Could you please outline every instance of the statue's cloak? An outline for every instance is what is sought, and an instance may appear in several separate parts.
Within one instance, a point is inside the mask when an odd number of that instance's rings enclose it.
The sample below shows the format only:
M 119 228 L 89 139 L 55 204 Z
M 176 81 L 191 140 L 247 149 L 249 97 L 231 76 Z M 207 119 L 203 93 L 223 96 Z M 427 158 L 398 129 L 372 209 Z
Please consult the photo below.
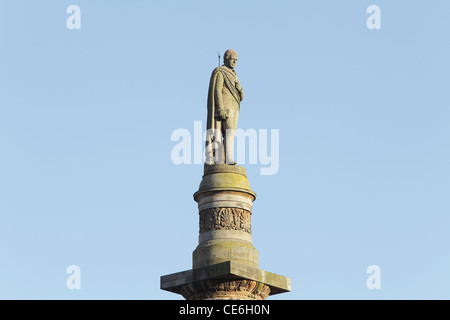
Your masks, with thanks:
M 206 130 L 212 129 L 208 137 L 208 130 L 207 133 L 207 143 L 212 142 L 213 138 L 211 135 L 214 131 L 215 127 L 215 118 L 217 109 L 215 95 L 216 97 L 216 82 L 219 71 L 223 76 L 224 80 L 224 84 L 239 104 L 241 100 L 240 95 L 235 86 L 235 82 L 237 81 L 237 77 L 235 73 L 225 66 L 221 66 L 214 69 L 211 76 L 210 81 L 208 93 L 207 108 L 207 123 Z

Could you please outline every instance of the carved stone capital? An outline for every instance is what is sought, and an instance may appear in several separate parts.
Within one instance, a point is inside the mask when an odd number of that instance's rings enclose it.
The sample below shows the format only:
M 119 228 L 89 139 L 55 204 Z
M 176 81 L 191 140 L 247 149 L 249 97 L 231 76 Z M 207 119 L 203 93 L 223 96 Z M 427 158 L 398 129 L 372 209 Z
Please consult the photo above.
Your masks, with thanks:
M 185 285 L 179 290 L 185 299 L 190 300 L 265 300 L 270 293 L 270 287 L 264 283 L 252 280 L 239 279 L 235 280 L 225 279 L 212 279 L 206 280 L 199 281 Z

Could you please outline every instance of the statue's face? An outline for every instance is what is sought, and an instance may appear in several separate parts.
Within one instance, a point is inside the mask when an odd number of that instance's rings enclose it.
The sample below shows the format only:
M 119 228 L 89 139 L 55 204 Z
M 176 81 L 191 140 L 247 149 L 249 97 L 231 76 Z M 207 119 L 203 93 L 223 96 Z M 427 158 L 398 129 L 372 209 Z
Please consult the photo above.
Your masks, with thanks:
M 234 69 L 236 67 L 238 59 L 237 56 L 238 55 L 232 54 L 229 58 L 225 60 L 225 65 L 229 68 Z

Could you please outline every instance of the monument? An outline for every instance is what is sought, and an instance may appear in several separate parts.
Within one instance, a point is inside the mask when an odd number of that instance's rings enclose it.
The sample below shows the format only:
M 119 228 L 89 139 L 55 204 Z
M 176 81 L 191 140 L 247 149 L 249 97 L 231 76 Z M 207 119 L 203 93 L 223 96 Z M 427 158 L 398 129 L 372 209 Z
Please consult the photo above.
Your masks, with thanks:
M 243 99 L 243 91 L 234 69 L 237 63 L 237 53 L 233 50 L 227 50 L 224 55 L 224 65 L 214 69 L 211 76 L 208 94 L 207 113 L 207 139 L 205 147 L 205 158 L 204 173 L 198 190 L 194 194 L 194 200 L 198 203 L 199 215 L 199 243 L 193 254 L 192 269 L 161 277 L 161 289 L 180 294 L 187 300 L 263 300 L 272 295 L 290 291 L 292 282 L 289 278 L 259 269 L 259 255 L 252 243 L 252 231 L 251 227 L 252 205 L 257 195 L 252 191 L 244 168 L 237 165 L 233 158 L 233 143 L 240 107 L 240 103 Z

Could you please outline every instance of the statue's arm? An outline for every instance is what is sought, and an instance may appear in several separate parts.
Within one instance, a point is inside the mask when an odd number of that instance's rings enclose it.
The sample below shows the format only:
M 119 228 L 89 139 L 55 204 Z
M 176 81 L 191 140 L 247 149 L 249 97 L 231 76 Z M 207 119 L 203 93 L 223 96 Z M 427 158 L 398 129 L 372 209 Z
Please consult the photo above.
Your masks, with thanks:
M 217 112 L 224 110 L 223 97 L 222 92 L 224 83 L 224 79 L 222 73 L 220 72 L 218 72 L 216 79 L 214 92 L 215 96 L 215 103 Z

